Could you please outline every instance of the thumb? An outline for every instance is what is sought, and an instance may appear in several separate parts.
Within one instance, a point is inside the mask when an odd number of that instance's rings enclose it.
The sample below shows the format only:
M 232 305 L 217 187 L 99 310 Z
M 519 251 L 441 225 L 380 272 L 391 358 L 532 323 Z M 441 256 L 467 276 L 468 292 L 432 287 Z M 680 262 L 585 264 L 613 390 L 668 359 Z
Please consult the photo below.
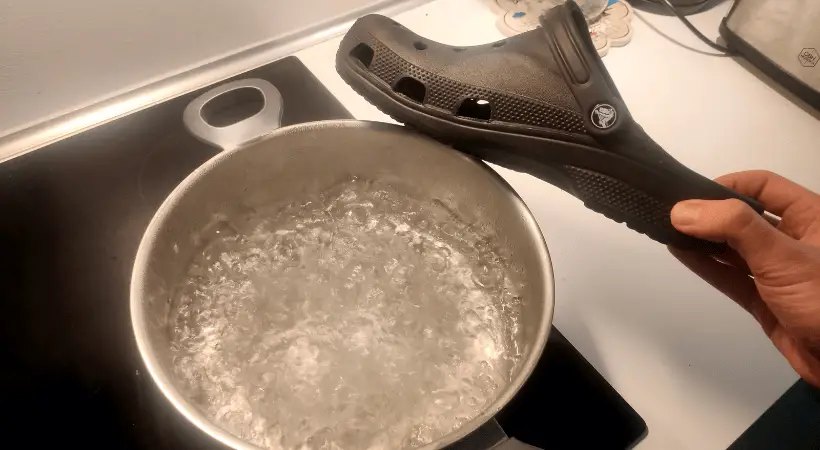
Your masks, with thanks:
M 671 211 L 671 220 L 676 229 L 688 235 L 717 242 L 725 242 L 737 252 L 746 262 L 753 273 L 773 263 L 791 259 L 795 250 L 793 240 L 775 228 L 747 204 L 737 199 L 715 201 L 697 200 L 689 200 L 678 203 Z

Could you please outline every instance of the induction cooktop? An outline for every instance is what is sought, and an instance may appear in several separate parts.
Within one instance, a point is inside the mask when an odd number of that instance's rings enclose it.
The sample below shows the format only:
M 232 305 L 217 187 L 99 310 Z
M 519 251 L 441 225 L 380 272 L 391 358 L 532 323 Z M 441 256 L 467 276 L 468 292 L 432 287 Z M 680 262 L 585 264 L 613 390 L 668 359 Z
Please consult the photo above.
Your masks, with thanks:
M 0 164 L 0 302 L 0 428 L 5 442 L 24 442 L 25 448 L 148 449 L 217 449 L 223 447 L 183 419 L 165 400 L 145 370 L 133 339 L 129 311 L 129 283 L 134 258 L 144 230 L 165 196 L 188 174 L 219 151 L 191 137 L 180 120 L 186 105 L 210 86 L 125 117 Z M 629 449 L 646 434 L 646 424 L 559 332 L 553 329 L 544 355 L 526 386 L 496 418 L 506 433 L 532 445 L 547 449 Z M 283 125 L 352 117 L 298 59 L 290 56 L 234 78 L 263 78 L 276 86 L 284 97 Z M 222 103 L 222 117 L 243 114 L 242 98 Z M 487 445 L 480 436 L 470 436 L 452 448 L 479 449 Z

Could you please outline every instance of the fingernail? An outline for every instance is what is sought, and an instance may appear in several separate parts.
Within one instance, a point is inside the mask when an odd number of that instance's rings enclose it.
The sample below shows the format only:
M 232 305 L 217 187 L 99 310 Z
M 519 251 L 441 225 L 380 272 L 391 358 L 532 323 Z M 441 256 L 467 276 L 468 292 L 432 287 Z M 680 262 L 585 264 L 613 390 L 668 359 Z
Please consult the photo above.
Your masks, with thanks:
M 686 226 L 695 224 L 700 220 L 701 212 L 703 208 L 701 203 L 697 201 L 684 201 L 676 204 L 671 211 L 671 220 L 674 225 L 679 226 Z

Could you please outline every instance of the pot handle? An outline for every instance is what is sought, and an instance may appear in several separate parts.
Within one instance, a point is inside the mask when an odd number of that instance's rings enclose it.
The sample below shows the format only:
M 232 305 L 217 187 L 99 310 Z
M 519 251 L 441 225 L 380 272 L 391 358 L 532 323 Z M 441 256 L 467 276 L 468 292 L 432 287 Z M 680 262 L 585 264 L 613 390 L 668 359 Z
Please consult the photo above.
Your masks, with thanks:
M 493 418 L 479 427 L 466 437 L 460 441 L 447 447 L 446 450 L 470 450 L 478 448 L 484 448 L 490 450 L 539 450 L 538 448 L 522 442 L 516 439 L 508 437 L 496 419 Z
M 283 110 L 283 103 L 281 94 L 277 88 L 266 80 L 253 78 L 238 80 L 223 84 L 204 93 L 188 104 L 183 114 L 183 121 L 187 129 L 196 137 L 205 142 L 216 146 L 224 150 L 234 149 L 265 136 L 281 126 L 281 121 Z M 263 100 L 263 107 L 259 112 L 247 118 L 228 126 L 218 127 L 208 124 L 202 115 L 202 111 L 206 104 L 220 96 L 245 88 L 257 89 L 261 93 Z

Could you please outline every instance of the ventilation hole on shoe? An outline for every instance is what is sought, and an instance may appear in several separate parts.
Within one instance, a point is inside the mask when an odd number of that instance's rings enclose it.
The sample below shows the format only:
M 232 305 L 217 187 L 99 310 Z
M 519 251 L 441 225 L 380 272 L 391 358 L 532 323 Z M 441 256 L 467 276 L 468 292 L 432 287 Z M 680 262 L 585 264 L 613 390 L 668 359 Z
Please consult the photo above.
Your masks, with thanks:
M 413 45 L 418 50 L 425 50 L 429 47 L 424 43 L 419 41 L 415 41 Z
M 497 48 L 504 46 L 506 44 L 506 40 L 503 40 L 496 42 L 492 44 L 492 47 Z
M 372 48 L 366 44 L 360 43 L 350 51 L 350 56 L 358 60 L 368 69 L 374 57 L 374 52 Z
M 200 113 L 205 122 L 214 127 L 221 128 L 232 125 L 258 114 L 264 108 L 265 102 L 264 96 L 259 89 L 252 87 L 243 87 L 228 91 L 210 100 L 202 106 Z
M 462 52 L 466 50 L 466 48 L 460 47 L 455 47 L 454 46 L 453 51 L 458 52 Z
M 419 103 L 423 103 L 426 95 L 426 88 L 423 83 L 411 77 L 403 77 L 395 84 L 394 91 L 403 95 Z
M 491 119 L 492 108 L 490 102 L 484 99 L 466 98 L 468 99 L 463 100 L 457 112 L 458 116 L 487 121 Z

